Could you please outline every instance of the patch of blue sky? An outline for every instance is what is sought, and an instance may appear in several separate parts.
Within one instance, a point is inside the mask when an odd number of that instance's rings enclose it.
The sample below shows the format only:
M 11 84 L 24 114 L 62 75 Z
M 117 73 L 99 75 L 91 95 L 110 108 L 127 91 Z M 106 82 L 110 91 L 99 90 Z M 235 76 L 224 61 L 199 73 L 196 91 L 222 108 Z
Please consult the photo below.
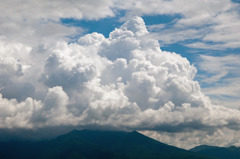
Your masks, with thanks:
M 109 37 L 109 33 L 115 29 L 116 28 L 122 25 L 121 24 L 121 23 L 117 17 L 108 17 L 110 18 L 106 18 L 98 20 L 78 20 L 71 18 L 67 18 L 61 19 L 61 23 L 65 25 L 70 26 L 80 27 L 84 29 L 86 31 L 83 33 L 90 33 L 97 32 L 102 34 L 106 37 Z
M 240 0 L 231 0 L 236 3 L 240 3 Z
M 170 23 L 181 17 L 179 14 L 172 14 L 170 15 L 164 14 L 160 15 L 150 15 L 144 16 L 142 17 L 146 25 L 150 25 L 165 24 Z
M 187 58 L 190 62 L 190 63 L 194 64 L 194 63 L 196 60 L 196 54 L 192 54 L 192 52 L 190 55 L 191 50 L 193 50 L 193 49 L 186 47 L 181 43 L 173 43 L 175 44 L 170 44 L 162 46 L 161 47 L 161 48 L 163 51 L 174 52 L 181 55 L 183 57 Z

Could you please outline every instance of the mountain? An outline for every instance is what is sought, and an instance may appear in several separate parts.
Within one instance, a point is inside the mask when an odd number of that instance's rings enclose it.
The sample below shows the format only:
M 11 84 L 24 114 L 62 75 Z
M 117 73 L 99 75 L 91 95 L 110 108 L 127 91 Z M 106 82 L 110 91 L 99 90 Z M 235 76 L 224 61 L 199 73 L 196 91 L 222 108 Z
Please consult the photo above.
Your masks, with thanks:
M 111 131 L 101 131 L 85 130 L 77 131 L 79 130 L 74 130 L 69 133 L 58 137 L 54 139 L 46 141 L 18 141 L 4 142 L 0 143 L 0 158 L 3 159 L 27 158 L 42 159 L 110 159 L 210 159 L 209 157 L 205 157 L 194 152 L 192 152 L 178 148 L 159 142 L 143 135 L 135 131 L 131 132 Z
M 190 149 L 190 151 L 200 153 L 198 154 L 206 155 L 219 158 L 220 159 L 240 159 L 240 147 L 238 147 L 232 146 L 227 148 L 225 147 L 210 146 L 204 145 L 200 145 L 202 146 L 198 146 L 194 148 Z

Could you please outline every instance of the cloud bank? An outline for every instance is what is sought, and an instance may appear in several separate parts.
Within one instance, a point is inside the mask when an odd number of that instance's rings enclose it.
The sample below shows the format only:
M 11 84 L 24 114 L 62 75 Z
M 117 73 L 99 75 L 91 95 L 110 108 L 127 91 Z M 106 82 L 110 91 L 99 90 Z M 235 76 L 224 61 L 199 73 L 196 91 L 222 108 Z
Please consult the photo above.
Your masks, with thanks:
M 1 89 L 0 104 L 1 111 L 0 118 L 0 128 L 23 128 L 34 129 L 52 126 L 75 126 L 83 128 L 96 125 L 97 127 L 126 130 L 156 130 L 168 132 L 176 132 L 213 129 L 222 127 L 239 130 L 240 118 L 239 120 L 240 111 L 212 104 L 210 99 L 202 93 L 201 89 L 198 82 L 194 80 L 197 70 L 188 60 L 175 53 L 162 51 L 157 40 L 150 39 L 143 19 L 139 17 L 134 17 L 110 33 L 109 38 L 105 38 L 102 34 L 96 33 L 88 34 L 80 37 L 77 43 L 69 43 L 62 41 L 57 41 L 52 45 L 41 45 L 36 48 L 32 48 L 23 44 L 15 43 L 7 43 L 1 42 L 0 65 L 1 65 L 0 78 Z

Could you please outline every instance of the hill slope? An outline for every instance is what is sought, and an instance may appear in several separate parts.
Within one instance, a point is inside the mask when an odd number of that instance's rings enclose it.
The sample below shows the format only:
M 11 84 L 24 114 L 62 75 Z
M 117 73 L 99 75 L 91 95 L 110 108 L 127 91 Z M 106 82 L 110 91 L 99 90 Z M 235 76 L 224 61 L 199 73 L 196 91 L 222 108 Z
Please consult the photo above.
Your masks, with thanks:
M 82 131 L 74 130 L 67 134 L 58 137 L 52 140 L 39 142 L 12 142 L 0 143 L 0 159 L 7 158 L 11 159 L 14 158 L 26 158 L 49 159 L 61 159 L 65 158 L 70 159 L 151 159 L 209 159 L 209 157 L 204 157 L 197 154 L 193 152 L 188 151 L 164 144 L 143 135 L 135 131 L 131 132 L 102 131 L 82 130 Z

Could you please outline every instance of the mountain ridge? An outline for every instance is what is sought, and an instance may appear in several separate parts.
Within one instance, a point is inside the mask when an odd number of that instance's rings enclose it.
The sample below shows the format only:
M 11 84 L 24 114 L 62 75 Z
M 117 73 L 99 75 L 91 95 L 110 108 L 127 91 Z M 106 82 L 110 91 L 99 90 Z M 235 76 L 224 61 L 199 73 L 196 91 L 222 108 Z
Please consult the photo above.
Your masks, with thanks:
M 0 143 L 0 158 L 3 159 L 28 158 L 43 159 L 100 159 L 167 159 L 211 159 L 211 157 L 205 157 L 204 155 L 200 155 L 194 152 L 189 151 L 165 144 L 153 139 L 146 136 L 136 131 L 129 132 L 119 131 L 90 130 L 85 129 L 83 130 L 74 130 L 66 134 L 57 137 L 53 139 L 45 141 L 21 142 L 22 141 L 14 142 L 10 142 Z
M 191 149 L 190 150 L 190 151 L 199 153 L 199 154 L 211 156 L 216 157 L 220 159 L 239 159 L 240 157 L 240 147 L 233 146 L 227 147 L 210 146 L 208 145 L 200 145 L 195 147 Z

